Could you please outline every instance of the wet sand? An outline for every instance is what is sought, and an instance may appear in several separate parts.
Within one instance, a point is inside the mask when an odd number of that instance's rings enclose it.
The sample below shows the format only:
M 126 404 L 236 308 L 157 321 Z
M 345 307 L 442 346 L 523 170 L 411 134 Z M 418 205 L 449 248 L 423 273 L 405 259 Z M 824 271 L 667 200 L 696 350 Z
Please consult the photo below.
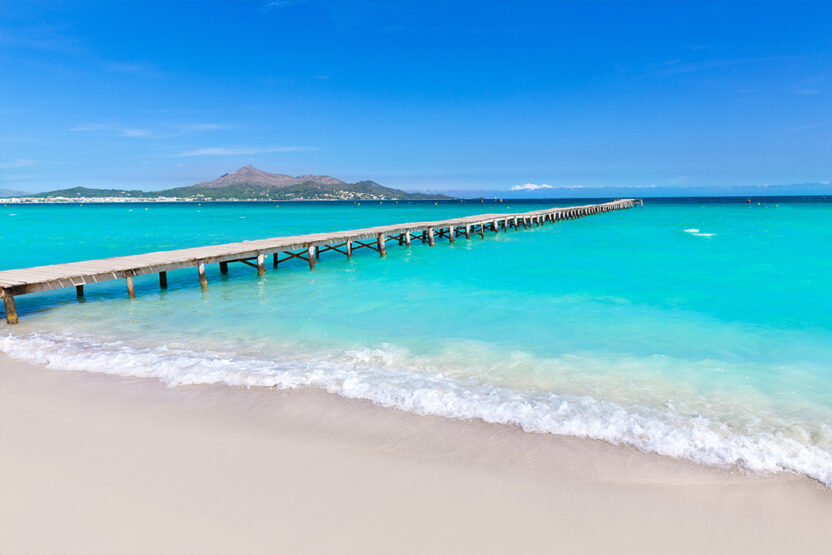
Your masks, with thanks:
M 47 370 L 0 356 L 0 553 L 58 552 L 63 553 L 631 553 L 828 553 L 832 538 L 832 490 L 803 477 L 788 474 L 754 475 L 735 470 L 714 469 L 591 440 L 526 433 L 514 427 L 409 414 L 312 390 L 288 391 L 207 386 L 169 388 L 153 380 Z

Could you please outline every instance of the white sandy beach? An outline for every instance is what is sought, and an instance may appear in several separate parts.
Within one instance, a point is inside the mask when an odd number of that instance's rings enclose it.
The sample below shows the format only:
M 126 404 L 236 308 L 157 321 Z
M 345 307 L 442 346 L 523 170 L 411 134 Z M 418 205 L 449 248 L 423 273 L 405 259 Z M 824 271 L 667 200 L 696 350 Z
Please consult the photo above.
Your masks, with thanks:
M 169 388 L 155 381 L 47 370 L 0 356 L 0 553 L 479 553 L 828 553 L 832 542 L 832 490 L 806 478 L 786 474 L 761 476 L 705 467 L 588 440 L 525 433 L 512 427 L 413 415 L 315 391 L 283 391 L 205 386 Z

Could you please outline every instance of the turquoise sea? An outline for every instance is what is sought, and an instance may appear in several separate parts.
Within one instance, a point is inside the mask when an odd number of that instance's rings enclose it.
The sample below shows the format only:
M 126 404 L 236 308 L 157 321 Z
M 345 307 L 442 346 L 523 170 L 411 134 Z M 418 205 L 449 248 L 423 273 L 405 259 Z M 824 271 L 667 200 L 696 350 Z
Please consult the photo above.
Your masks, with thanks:
M 743 199 L 646 199 L 644 207 L 518 231 L 409 248 L 389 244 L 387 258 L 362 248 L 350 259 L 327 251 L 313 273 L 304 262 L 287 263 L 261 277 L 250 267 L 234 263 L 225 277 L 216 265 L 208 268 L 209 289 L 201 291 L 194 268 L 169 273 L 169 289 L 160 292 L 156 276 L 136 278 L 137 299 L 129 301 L 122 281 L 87 286 L 86 299 L 77 303 L 74 289 L 18 297 L 19 326 L 0 325 L 0 349 L 10 356 L 61 369 L 153 377 L 170 384 L 224 383 L 241 387 L 316 388 L 409 411 L 517 425 L 528 431 L 591 437 L 705 464 L 801 473 L 832 487 L 832 198 L 767 198 L 747 204 Z M 495 212 L 517 212 L 590 201 L 488 202 L 456 203 L 280 203 L 56 205 L 0 205 L 0 269 L 5 269 L 283 235 Z

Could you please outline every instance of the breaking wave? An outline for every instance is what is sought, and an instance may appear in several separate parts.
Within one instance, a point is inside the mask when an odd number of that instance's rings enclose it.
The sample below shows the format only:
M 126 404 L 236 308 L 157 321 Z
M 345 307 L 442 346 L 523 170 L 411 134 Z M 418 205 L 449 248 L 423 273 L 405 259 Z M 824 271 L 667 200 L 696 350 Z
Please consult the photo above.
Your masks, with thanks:
M 197 351 L 176 346 L 143 347 L 84 335 L 31 333 L 0 336 L 0 351 L 14 358 L 60 370 L 72 370 L 157 379 L 171 386 L 190 384 L 211 384 L 288 389 L 311 387 L 350 398 L 369 400 L 378 405 L 412 412 L 464 419 L 474 418 L 493 423 L 515 425 L 529 432 L 569 435 L 633 446 L 642 450 L 716 466 L 734 466 L 756 471 L 789 471 L 807 475 L 832 488 L 832 450 L 779 433 L 774 426 L 761 425 L 743 429 L 700 415 L 681 414 L 669 404 L 660 408 L 632 404 L 628 406 L 583 395 L 517 389 L 468 377 L 455 376 L 438 366 L 433 368 L 399 348 L 362 348 L 324 353 L 285 354 L 280 361 L 213 350 Z

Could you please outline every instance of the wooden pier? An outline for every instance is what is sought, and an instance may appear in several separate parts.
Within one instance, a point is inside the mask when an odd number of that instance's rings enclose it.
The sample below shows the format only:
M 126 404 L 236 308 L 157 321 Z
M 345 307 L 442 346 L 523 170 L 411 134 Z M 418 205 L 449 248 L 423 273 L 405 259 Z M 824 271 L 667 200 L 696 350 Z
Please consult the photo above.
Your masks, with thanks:
M 344 231 L 281 237 L 102 259 L 0 271 L 0 295 L 3 299 L 7 324 L 16 324 L 18 320 L 14 296 L 62 288 L 75 287 L 78 299 L 84 296 L 84 285 L 124 278 L 129 298 L 135 298 L 133 277 L 158 272 L 161 289 L 167 287 L 167 271 L 196 266 L 200 284 L 204 288 L 208 286 L 205 269 L 207 264 L 218 263 L 222 273 L 227 273 L 228 263 L 237 262 L 256 268 L 259 275 L 265 275 L 267 257 L 271 258 L 272 267 L 277 268 L 280 263 L 293 259 L 304 260 L 313 270 L 322 252 L 335 251 L 349 257 L 358 248 L 370 248 L 385 257 L 387 242 L 409 247 L 415 240 L 432 247 L 442 237 L 453 243 L 458 236 L 469 240 L 473 234 L 484 238 L 486 233 L 521 229 L 643 205 L 643 200 L 623 199 L 601 204 L 555 208 L 515 214 L 485 214 L 440 221 L 407 223 Z

